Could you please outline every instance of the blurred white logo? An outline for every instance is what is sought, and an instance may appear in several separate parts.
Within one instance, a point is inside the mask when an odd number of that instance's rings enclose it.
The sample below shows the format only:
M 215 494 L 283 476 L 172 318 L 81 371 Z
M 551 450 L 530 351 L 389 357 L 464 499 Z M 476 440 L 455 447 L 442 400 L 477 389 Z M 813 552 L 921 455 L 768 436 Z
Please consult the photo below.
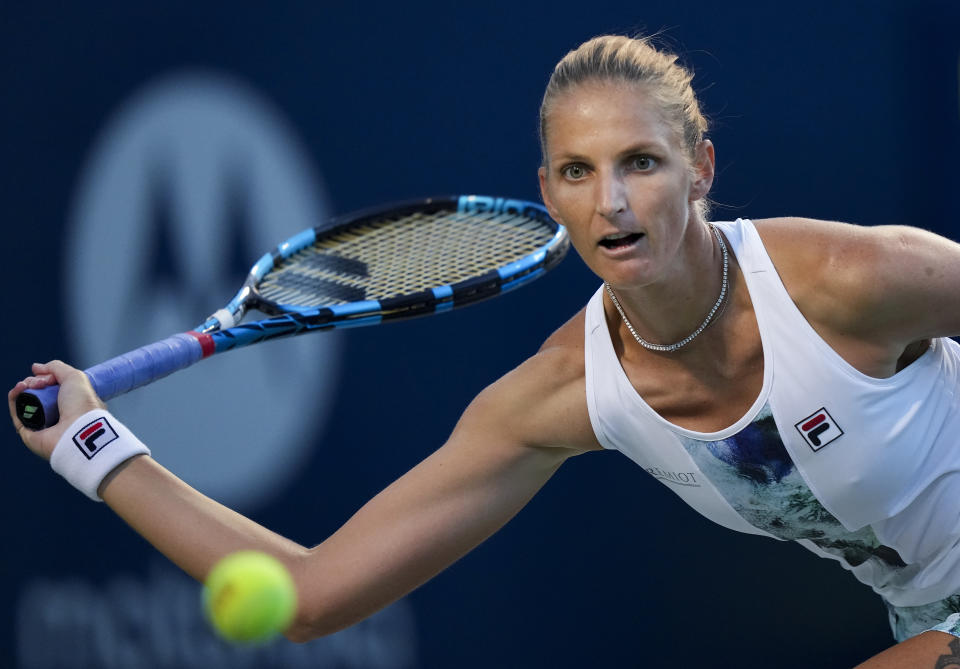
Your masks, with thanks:
M 81 177 L 68 228 L 65 285 L 72 359 L 85 367 L 172 334 L 194 328 L 235 294 L 251 264 L 282 240 L 323 220 L 326 207 L 311 163 L 285 121 L 251 89 L 223 76 L 188 74 L 166 79 L 133 96 L 109 122 L 95 144 Z M 151 447 L 156 458 L 190 483 L 227 505 L 250 509 L 280 493 L 322 431 L 337 380 L 339 334 L 327 333 L 264 344 L 213 358 L 111 402 L 111 408 Z
M 402 599 L 352 627 L 305 644 L 294 644 L 282 638 L 265 645 L 230 645 L 214 635 L 201 610 L 200 586 L 166 562 L 150 561 L 143 575 L 115 574 L 101 584 L 74 578 L 57 580 L 39 579 L 23 585 L 16 608 L 18 666 L 24 669 L 139 669 L 308 669 L 327 668 L 350 669 L 402 669 L 419 666 L 416 627 L 412 605 Z

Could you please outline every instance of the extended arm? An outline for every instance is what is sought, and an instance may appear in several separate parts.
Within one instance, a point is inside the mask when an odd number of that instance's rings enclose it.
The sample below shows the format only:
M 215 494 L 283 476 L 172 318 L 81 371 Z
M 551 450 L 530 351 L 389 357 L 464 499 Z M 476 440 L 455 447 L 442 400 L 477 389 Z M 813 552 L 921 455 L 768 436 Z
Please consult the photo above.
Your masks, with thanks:
M 287 634 L 293 640 L 304 640 L 348 626 L 404 595 L 455 561 L 498 529 L 526 503 L 566 458 L 582 449 L 575 444 L 584 432 L 585 409 L 565 405 L 570 401 L 582 403 L 582 384 L 577 395 L 577 378 L 556 380 L 557 363 L 538 356 L 491 386 L 470 405 L 446 444 L 359 510 L 337 533 L 310 550 L 275 534 L 193 490 L 147 456 L 136 457 L 113 471 L 100 487 L 100 495 L 128 524 L 196 579 L 202 580 L 216 561 L 236 549 L 252 548 L 269 552 L 288 565 L 297 585 L 301 603 L 296 621 Z M 64 387 L 85 385 L 74 370 L 58 364 L 38 369 L 39 375 L 27 383 L 44 383 L 52 372 Z M 53 438 L 43 433 L 23 434 L 25 441 L 35 451 Z

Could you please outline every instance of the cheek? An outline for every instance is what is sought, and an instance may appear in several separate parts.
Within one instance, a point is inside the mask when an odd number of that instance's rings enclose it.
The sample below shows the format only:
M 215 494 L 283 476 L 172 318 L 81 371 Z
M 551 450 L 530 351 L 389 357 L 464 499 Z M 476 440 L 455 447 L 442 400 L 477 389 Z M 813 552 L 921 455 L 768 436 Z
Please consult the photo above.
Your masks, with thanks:
M 550 199 L 560 223 L 564 224 L 569 229 L 572 238 L 575 230 L 587 224 L 592 211 L 589 201 L 582 189 L 572 188 L 567 184 L 562 183 L 552 185 L 547 189 Z
M 589 206 L 585 206 L 586 197 L 564 197 L 559 194 L 553 198 L 553 203 L 559 223 L 563 224 L 567 229 L 571 244 L 574 249 L 581 257 L 585 259 L 596 250 L 591 230 L 592 210 Z
M 594 245 L 587 235 L 581 233 L 573 227 L 568 226 L 568 230 L 570 238 L 570 242 L 573 248 L 581 258 L 586 260 L 594 249 Z
M 567 228 L 571 244 L 578 253 L 582 256 L 584 252 L 590 244 L 589 221 L 580 215 L 574 215 L 569 211 L 558 206 L 558 212 L 561 218 L 560 222 Z
M 689 185 L 686 179 L 675 179 L 664 183 L 662 188 L 658 190 L 659 207 L 666 212 L 672 217 L 685 217 L 689 207 L 688 197 L 689 195 Z

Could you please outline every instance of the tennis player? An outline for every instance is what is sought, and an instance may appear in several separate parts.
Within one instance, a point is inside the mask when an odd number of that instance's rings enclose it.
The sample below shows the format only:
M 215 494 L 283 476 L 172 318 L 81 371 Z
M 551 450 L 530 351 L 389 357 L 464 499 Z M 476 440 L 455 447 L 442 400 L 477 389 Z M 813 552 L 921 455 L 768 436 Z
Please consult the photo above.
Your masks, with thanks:
M 735 530 L 797 541 L 818 555 L 838 561 L 886 601 L 896 645 L 860 666 L 939 669 L 960 664 L 960 347 L 947 337 L 960 334 L 960 245 L 913 227 L 867 227 L 795 218 L 708 223 L 706 203 L 716 162 L 688 71 L 644 40 L 610 36 L 591 40 L 565 56 L 554 71 L 540 108 L 543 163 L 539 171 L 543 200 L 554 218 L 568 227 L 574 247 L 603 282 L 585 308 L 547 339 L 538 353 L 486 389 L 472 402 L 442 447 L 360 509 L 341 529 L 315 548 L 300 547 L 201 495 L 160 466 L 134 436 L 106 412 L 82 373 L 61 362 L 34 365 L 32 375 L 12 388 L 9 403 L 22 390 L 60 382 L 60 424 L 36 433 L 13 421 L 25 444 L 87 494 L 104 501 L 170 559 L 201 581 L 218 558 L 244 547 L 271 552 L 291 567 L 302 603 L 288 637 L 301 641 L 349 626 L 417 587 L 494 533 L 573 455 L 604 448 L 621 450 L 710 519 Z M 96 470 L 69 442 L 79 435 L 96 449 L 99 430 L 115 441 L 116 461 Z

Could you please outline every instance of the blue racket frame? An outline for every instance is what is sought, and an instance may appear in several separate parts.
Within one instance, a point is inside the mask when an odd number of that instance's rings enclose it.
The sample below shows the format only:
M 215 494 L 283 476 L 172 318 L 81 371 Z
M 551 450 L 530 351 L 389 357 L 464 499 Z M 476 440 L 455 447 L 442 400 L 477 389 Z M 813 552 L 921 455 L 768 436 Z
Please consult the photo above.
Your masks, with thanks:
M 410 201 L 370 209 L 331 221 L 329 225 L 303 231 L 287 239 L 253 265 L 242 287 L 227 305 L 213 314 L 195 329 L 139 348 L 84 370 L 98 396 L 106 400 L 147 384 L 214 354 L 276 338 L 297 335 L 312 331 L 365 326 L 448 311 L 516 289 L 541 276 L 560 262 L 569 250 L 569 238 L 564 227 L 553 221 L 542 205 L 521 200 L 475 195 L 464 195 Z M 554 230 L 552 239 L 536 251 L 518 260 L 462 282 L 438 286 L 426 291 L 376 300 L 367 300 L 307 309 L 270 302 L 258 294 L 257 285 L 276 264 L 325 236 L 332 236 L 388 214 L 400 216 L 430 207 L 479 214 L 513 213 L 541 221 Z M 54 385 L 43 389 L 24 392 L 16 398 L 16 414 L 27 428 L 40 429 L 55 424 L 59 419 L 57 401 L 59 386 Z M 273 316 L 266 319 L 234 325 L 251 308 Z

